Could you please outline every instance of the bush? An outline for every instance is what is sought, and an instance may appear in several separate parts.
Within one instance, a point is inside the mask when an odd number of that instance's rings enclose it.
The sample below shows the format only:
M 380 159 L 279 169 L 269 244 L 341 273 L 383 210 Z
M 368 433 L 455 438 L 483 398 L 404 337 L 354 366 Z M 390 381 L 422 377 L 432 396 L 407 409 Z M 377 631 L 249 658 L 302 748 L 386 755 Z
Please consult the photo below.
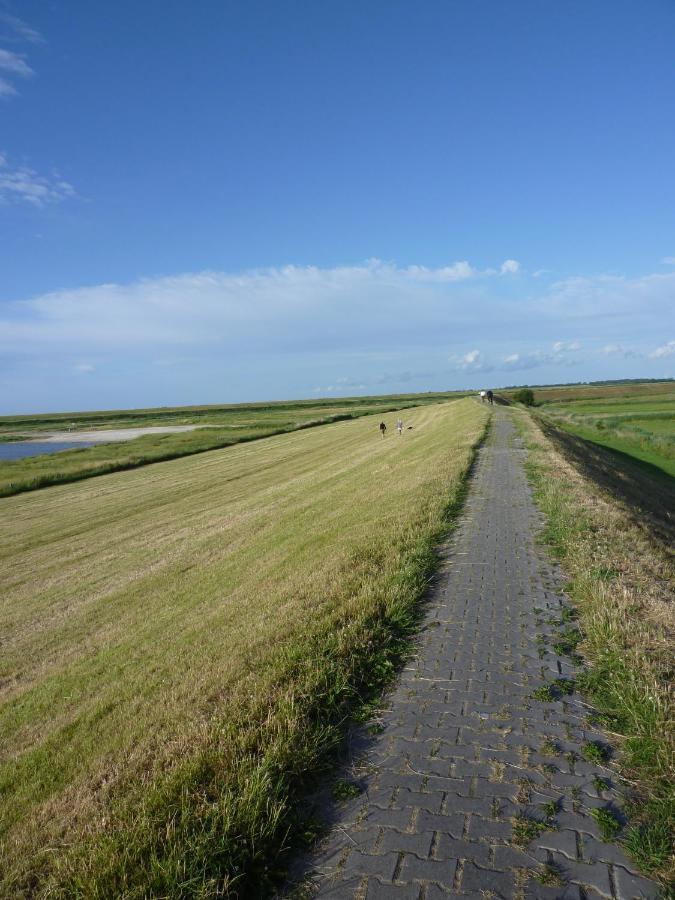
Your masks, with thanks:
M 527 406 L 534 406 L 535 401 L 534 398 L 534 394 L 532 390 L 528 388 L 524 388 L 514 392 L 513 396 L 513 400 Z

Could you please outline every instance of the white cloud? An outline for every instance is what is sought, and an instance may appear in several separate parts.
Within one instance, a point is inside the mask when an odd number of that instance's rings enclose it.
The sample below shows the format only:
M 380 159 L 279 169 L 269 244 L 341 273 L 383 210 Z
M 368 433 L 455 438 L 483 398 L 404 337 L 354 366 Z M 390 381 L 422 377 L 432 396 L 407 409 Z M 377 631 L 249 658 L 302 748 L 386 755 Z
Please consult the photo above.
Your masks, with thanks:
M 44 176 L 27 166 L 11 167 L 5 157 L 0 155 L 0 202 L 24 202 L 36 207 L 42 207 L 75 196 L 75 188 L 58 175 Z
M 15 16 L 3 11 L 0 14 L 0 25 L 4 29 L 0 35 L 0 39 L 6 42 L 12 42 L 23 41 L 35 44 L 44 42 L 41 34 L 22 20 Z
M 95 371 L 95 367 L 88 363 L 78 363 L 73 366 L 73 371 L 78 374 L 87 374 L 91 373 Z
M 500 270 L 501 274 L 516 274 L 520 269 L 520 264 L 518 261 L 511 259 L 506 259 L 502 264 Z
M 562 341 L 556 341 L 552 346 L 553 352 L 557 354 L 580 351 L 581 345 L 579 341 L 566 342 Z
M 519 353 L 514 353 L 505 357 L 503 361 L 506 365 L 513 366 L 519 362 L 521 358 Z
M 0 72 L 6 73 L 6 77 L 0 77 L 0 97 L 7 97 L 16 95 L 17 91 L 12 82 L 8 80 L 9 75 L 15 78 L 26 78 L 31 76 L 35 73 L 26 62 L 23 56 L 14 52 L 0 48 Z
M 649 354 L 650 357 L 655 359 L 666 358 L 675 355 L 675 340 L 672 340 L 657 348 Z
M 430 269 L 424 266 L 412 265 L 403 270 L 407 276 L 415 280 L 424 281 L 447 282 L 459 281 L 467 279 L 481 273 L 477 272 L 467 261 L 459 261 L 450 266 L 446 266 L 434 269 Z
M 33 70 L 27 65 L 23 56 L 8 50 L 0 48 L 0 69 L 15 75 L 22 77 L 29 77 L 34 74 Z
M 460 356 L 456 355 L 451 355 L 448 359 L 452 369 L 456 371 L 473 372 L 486 372 L 492 370 L 492 366 L 484 362 L 480 350 L 474 349 Z
M 641 358 L 645 355 L 633 349 L 625 347 L 621 344 L 607 344 L 601 348 L 600 352 L 606 356 L 616 356 L 628 359 L 636 359 Z
M 13 96 L 17 94 L 16 90 L 11 83 L 6 80 L 7 79 L 0 78 L 0 97 L 6 97 Z
M 661 263 L 667 265 L 675 265 L 675 256 L 667 256 L 663 258 L 662 257 Z

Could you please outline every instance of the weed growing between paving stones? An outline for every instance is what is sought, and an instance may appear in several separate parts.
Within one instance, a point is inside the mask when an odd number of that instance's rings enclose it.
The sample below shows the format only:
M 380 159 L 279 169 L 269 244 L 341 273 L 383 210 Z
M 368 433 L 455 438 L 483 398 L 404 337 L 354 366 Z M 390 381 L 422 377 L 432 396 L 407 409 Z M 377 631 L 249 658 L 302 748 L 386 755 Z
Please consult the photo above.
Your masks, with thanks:
M 553 756 L 557 754 L 559 750 L 557 743 L 550 737 L 546 737 L 542 742 L 540 746 L 540 752 L 544 755 Z
M 539 870 L 534 873 L 534 877 L 541 885 L 549 887 L 560 887 L 565 886 L 566 882 L 559 868 L 553 864 L 544 864 Z
M 555 800 L 548 801 L 541 806 L 543 814 L 547 820 L 553 819 L 559 810 L 559 802 Z
M 552 830 L 555 826 L 548 822 L 544 823 L 529 817 L 524 814 L 518 814 L 512 819 L 513 833 L 513 843 L 517 846 L 524 848 L 533 840 L 546 831 Z
M 593 741 L 584 743 L 581 748 L 581 752 L 585 759 L 589 762 L 600 765 L 604 764 L 609 760 L 610 756 L 608 748 L 604 745 L 597 742 Z
M 601 715 L 593 717 L 597 723 L 622 736 L 620 761 L 637 797 L 631 808 L 632 827 L 627 832 L 626 847 L 643 870 L 669 884 L 675 882 L 675 856 L 661 852 L 660 836 L 675 834 L 675 748 L 673 738 L 672 660 L 675 653 L 672 603 L 666 586 L 673 580 L 673 566 L 659 528 L 651 529 L 650 513 L 626 508 L 573 466 L 581 464 L 581 444 L 567 459 L 568 445 L 548 423 L 539 428 L 526 413 L 514 412 L 514 422 L 525 438 L 529 454 L 525 465 L 538 503 L 547 520 L 544 537 L 570 577 L 566 590 L 577 606 L 576 610 L 563 609 L 563 620 L 571 624 L 554 645 L 555 652 L 575 657 L 578 646 L 591 668 L 578 680 L 578 688 L 588 694 Z M 655 483 L 652 493 L 644 496 L 644 504 L 661 502 L 662 491 Z M 604 451 L 594 446 L 592 459 L 601 461 Z M 621 460 L 607 456 L 609 465 L 616 467 Z M 596 477 L 598 466 L 587 468 Z
M 593 808 L 590 813 L 598 825 L 603 840 L 610 841 L 617 837 L 621 830 L 621 823 L 613 812 L 608 808 Z
M 538 700 L 542 702 L 555 702 L 556 696 L 551 686 L 549 685 L 542 685 L 534 690 L 531 695 L 532 699 Z
M 593 785 L 597 793 L 600 795 L 609 788 L 609 784 L 607 780 L 598 776 L 594 776 L 593 781 Z
M 360 795 L 361 789 L 357 784 L 343 780 L 339 780 L 333 787 L 333 797 L 338 801 L 342 801 L 355 798 Z

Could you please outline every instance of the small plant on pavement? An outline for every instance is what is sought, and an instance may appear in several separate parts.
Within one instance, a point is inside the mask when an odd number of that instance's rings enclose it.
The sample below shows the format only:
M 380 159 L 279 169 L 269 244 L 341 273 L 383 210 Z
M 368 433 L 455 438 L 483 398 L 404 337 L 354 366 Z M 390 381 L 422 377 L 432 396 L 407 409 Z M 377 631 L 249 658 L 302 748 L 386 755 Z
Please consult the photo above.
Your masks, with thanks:
M 544 823 L 529 817 L 524 814 L 519 814 L 512 819 L 513 829 L 513 842 L 520 847 L 524 847 L 541 834 L 546 831 L 551 829 L 552 825 L 549 823 Z
M 594 742 L 586 742 L 581 749 L 582 754 L 587 761 L 593 763 L 602 764 L 608 761 L 610 754 L 608 749 L 603 745 L 598 742 L 592 741 Z
M 598 824 L 600 830 L 601 836 L 604 841 L 611 841 L 621 832 L 621 824 L 613 812 L 607 808 L 600 808 L 590 810 L 592 816 Z

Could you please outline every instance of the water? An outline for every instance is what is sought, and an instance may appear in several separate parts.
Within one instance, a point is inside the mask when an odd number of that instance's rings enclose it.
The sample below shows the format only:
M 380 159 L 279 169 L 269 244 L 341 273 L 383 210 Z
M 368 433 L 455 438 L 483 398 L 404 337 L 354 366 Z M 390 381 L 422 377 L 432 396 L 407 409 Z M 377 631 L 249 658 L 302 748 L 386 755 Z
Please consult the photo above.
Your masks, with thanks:
M 8 461 L 21 459 L 27 457 L 73 449 L 84 448 L 94 446 L 96 442 L 28 442 L 19 441 L 15 442 L 4 442 L 0 443 L 0 461 Z

